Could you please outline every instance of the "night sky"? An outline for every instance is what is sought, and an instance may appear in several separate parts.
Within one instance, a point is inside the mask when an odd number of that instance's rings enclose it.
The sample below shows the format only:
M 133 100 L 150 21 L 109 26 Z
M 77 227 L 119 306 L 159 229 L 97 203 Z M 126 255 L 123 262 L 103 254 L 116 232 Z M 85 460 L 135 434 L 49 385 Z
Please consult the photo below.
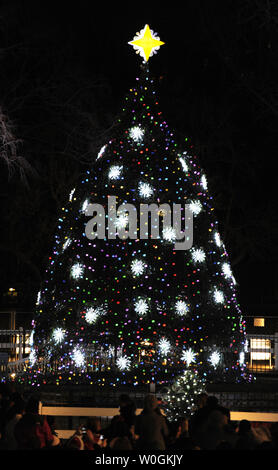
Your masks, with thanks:
M 107 2 L 102 6 L 92 1 L 59 1 L 8 0 L 0 2 L 0 106 L 18 141 L 17 152 L 31 165 L 23 174 L 17 166 L 10 174 L 6 163 L 1 158 L 1 287 L 2 295 L 10 286 L 18 289 L 22 306 L 32 309 L 52 244 L 60 208 L 79 176 L 90 165 L 119 113 L 125 96 L 140 72 L 141 60 L 127 43 L 147 22 L 165 44 L 150 61 L 150 68 L 156 80 L 161 110 L 180 143 L 188 136 L 207 175 L 210 193 L 214 196 L 216 213 L 239 287 L 239 299 L 244 312 L 265 311 L 267 304 L 274 315 L 278 298 L 277 199 L 277 179 L 276 175 L 278 92 L 277 86 L 278 18 L 278 2 L 253 0 L 240 2 L 195 0 L 183 2 L 171 2 L 162 6 L 160 2 L 129 3 L 117 2 L 112 8 Z M 3 139 L 1 135 L 1 153 L 3 149 Z

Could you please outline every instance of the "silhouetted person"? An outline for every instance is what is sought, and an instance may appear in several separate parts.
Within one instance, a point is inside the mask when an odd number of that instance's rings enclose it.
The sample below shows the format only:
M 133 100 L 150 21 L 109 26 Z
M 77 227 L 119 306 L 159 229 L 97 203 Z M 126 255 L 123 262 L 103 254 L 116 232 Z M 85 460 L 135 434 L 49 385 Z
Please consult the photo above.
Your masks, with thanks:
M 156 412 L 161 415 L 164 416 L 165 416 L 165 413 L 162 407 L 163 407 L 163 401 L 161 397 L 157 397 L 157 401 L 158 405 L 156 409 Z
M 122 421 L 118 421 L 115 426 L 114 431 L 114 435 L 113 439 L 110 440 L 109 444 L 109 448 L 116 450 L 132 450 L 133 448 L 134 441 L 133 436 L 130 432 L 130 430 L 126 422 Z
M 99 450 L 104 446 L 104 442 L 101 438 L 101 423 L 100 418 L 96 417 L 92 417 L 87 420 L 86 427 L 86 431 L 83 435 L 84 446 L 84 450 Z
M 197 437 L 207 420 L 211 412 L 216 410 L 220 412 L 227 417 L 228 422 L 230 422 L 230 409 L 226 408 L 219 405 L 217 397 L 213 396 L 207 396 L 207 397 L 201 406 L 194 414 L 191 420 L 190 425 L 190 435 Z
M 154 395 L 146 395 L 144 402 L 144 408 L 141 414 L 136 417 L 135 428 L 135 434 L 139 436 L 137 443 L 139 449 L 150 450 L 165 450 L 166 446 L 165 443 L 165 439 L 169 433 L 165 418 L 161 415 L 157 413 L 156 409 L 158 405 L 158 403 Z
M 56 446 L 61 442 L 58 438 L 52 434 L 50 427 L 45 416 L 38 415 L 39 407 L 39 400 L 32 398 L 27 402 L 25 413 L 15 426 L 14 433 L 17 442 L 18 448 L 22 450 L 29 449 L 41 449 L 47 447 Z
M 208 415 L 207 419 L 203 425 L 202 430 L 200 434 L 200 445 L 201 449 L 206 450 L 211 450 L 233 448 L 235 444 L 237 437 L 230 427 L 229 424 L 228 416 L 216 408 L 215 407 Z
M 203 423 L 204 418 L 204 414 L 203 409 L 206 405 L 208 396 L 207 393 L 203 392 L 197 396 L 196 401 L 196 409 L 189 421 L 189 431 L 192 436 L 197 434 L 200 428 Z
M 251 428 L 251 423 L 247 420 L 243 420 L 239 422 L 238 437 L 236 444 L 236 449 L 248 450 L 252 450 L 256 447 L 257 443 L 254 435 Z
M 8 450 L 17 450 L 18 446 L 14 431 L 17 424 L 22 418 L 24 413 L 25 413 L 25 409 L 26 405 L 23 399 L 20 397 L 15 399 L 14 403 L 9 413 L 9 418 L 6 423 L 5 430 L 5 448 Z
M 133 400 L 130 399 L 129 395 L 123 394 L 119 398 L 119 408 L 120 414 L 113 417 L 109 426 L 104 430 L 104 434 L 107 439 L 110 440 L 117 436 L 118 430 L 118 423 L 125 423 L 127 431 L 126 436 L 132 441 L 134 438 L 134 430 L 136 415 L 136 406 Z

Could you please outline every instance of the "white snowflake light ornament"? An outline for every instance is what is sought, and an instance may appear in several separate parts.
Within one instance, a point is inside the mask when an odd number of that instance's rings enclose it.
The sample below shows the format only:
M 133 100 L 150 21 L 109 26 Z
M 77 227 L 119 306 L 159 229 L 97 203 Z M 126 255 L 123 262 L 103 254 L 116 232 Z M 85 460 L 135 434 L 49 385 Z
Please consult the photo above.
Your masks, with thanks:
M 167 339 L 163 338 L 159 340 L 158 344 L 158 348 L 161 355 L 165 356 L 169 353 L 171 349 L 171 345 L 169 341 Z
M 166 241 L 171 242 L 175 241 L 177 236 L 174 228 L 170 226 L 168 226 L 163 229 L 162 234 L 163 237 Z
M 191 210 L 194 215 L 198 215 L 201 211 L 202 210 L 202 206 L 200 202 L 201 201 L 195 200 L 197 201 L 192 201 L 189 205 L 190 210 Z
M 124 371 L 129 369 L 131 365 L 131 360 L 126 356 L 122 356 L 117 359 L 116 364 L 120 370 Z
M 85 361 L 85 357 L 83 352 L 77 347 L 73 350 L 73 354 L 72 357 L 74 362 L 77 367 L 80 367 L 84 365 Z
M 176 302 L 175 307 L 177 314 L 181 316 L 185 316 L 189 311 L 189 309 L 188 304 L 184 301 L 180 300 Z
M 96 322 L 100 315 L 104 312 L 102 308 L 97 308 L 90 307 L 85 313 L 85 320 L 86 320 L 88 324 L 92 324 Z
M 75 279 L 79 279 L 82 275 L 84 271 L 84 270 L 83 266 L 79 263 L 77 263 L 73 265 L 71 269 L 71 276 Z
M 145 269 L 145 264 L 142 260 L 136 259 L 132 261 L 131 266 L 131 270 L 133 275 L 137 276 L 142 275 Z
M 150 184 L 144 182 L 140 182 L 138 187 L 140 196 L 144 197 L 145 198 L 150 198 L 153 193 L 153 189 Z
M 181 358 L 181 360 L 186 362 L 188 366 L 193 362 L 195 362 L 196 352 L 195 354 L 191 348 L 187 349 L 189 350 L 183 351 Z
M 136 313 L 138 313 L 140 315 L 144 315 L 148 312 L 149 308 L 147 301 L 144 299 L 140 299 L 136 301 L 134 305 Z
M 220 304 L 224 303 L 225 300 L 223 292 L 216 289 L 213 294 L 214 300 L 216 303 L 220 303 Z
M 142 128 L 138 126 L 133 126 L 129 131 L 129 135 L 131 139 L 138 143 L 142 141 L 144 136 L 144 130 Z
M 111 166 L 109 170 L 108 177 L 109 179 L 116 180 L 120 178 L 123 167 L 124 166 L 114 165 L 112 166 Z
M 65 334 L 64 330 L 61 328 L 56 328 L 53 332 L 53 338 L 56 344 L 58 344 L 62 342 L 64 338 Z
M 192 249 L 191 252 L 193 261 L 197 263 L 198 262 L 203 262 L 205 260 L 206 256 L 204 250 L 199 248 L 200 249 Z
M 209 360 L 209 362 L 214 366 L 212 367 L 217 367 L 218 363 L 219 364 L 221 357 L 219 352 L 215 351 L 210 355 Z

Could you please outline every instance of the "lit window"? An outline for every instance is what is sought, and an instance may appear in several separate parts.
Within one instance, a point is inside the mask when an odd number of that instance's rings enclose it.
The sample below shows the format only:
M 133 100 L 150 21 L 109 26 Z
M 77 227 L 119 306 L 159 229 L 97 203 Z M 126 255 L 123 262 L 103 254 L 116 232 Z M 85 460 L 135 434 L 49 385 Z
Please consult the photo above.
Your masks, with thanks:
M 257 327 L 264 327 L 265 325 L 265 319 L 263 318 L 254 318 L 254 326 Z
M 271 361 L 271 342 L 269 339 L 253 338 L 251 340 L 250 338 L 251 359 L 252 361 L 256 360 L 263 361 Z

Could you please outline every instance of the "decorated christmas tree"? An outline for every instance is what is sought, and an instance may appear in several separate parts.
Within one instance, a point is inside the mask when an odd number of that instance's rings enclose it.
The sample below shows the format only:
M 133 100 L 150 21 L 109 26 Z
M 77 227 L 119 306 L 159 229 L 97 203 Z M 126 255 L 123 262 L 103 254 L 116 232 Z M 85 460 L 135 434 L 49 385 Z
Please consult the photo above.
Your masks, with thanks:
M 156 88 L 148 67 L 148 59 L 164 44 L 147 24 L 130 43 L 143 59 L 140 75 L 126 97 L 122 111 L 108 139 L 93 158 L 92 165 L 70 192 L 59 218 L 53 251 L 50 255 L 44 282 L 38 295 L 36 313 L 33 323 L 32 349 L 27 377 L 33 383 L 84 383 L 105 385 L 157 383 L 163 385 L 172 383 L 176 376 L 191 368 L 205 381 L 239 381 L 245 376 L 244 355 L 244 324 L 237 298 L 236 284 L 219 230 L 206 176 L 200 167 L 193 147 L 186 138 L 181 149 L 163 116 L 156 95 Z M 174 213 L 179 213 L 180 217 L 174 220 Z
M 165 403 L 164 408 L 167 418 L 171 421 L 176 421 L 183 417 L 189 418 L 196 409 L 197 404 L 197 400 L 200 394 L 204 392 L 206 388 L 206 383 L 204 379 L 200 378 L 197 371 L 188 369 L 181 375 L 177 376 L 171 385 L 167 387 L 167 391 L 163 395 L 163 399 Z

